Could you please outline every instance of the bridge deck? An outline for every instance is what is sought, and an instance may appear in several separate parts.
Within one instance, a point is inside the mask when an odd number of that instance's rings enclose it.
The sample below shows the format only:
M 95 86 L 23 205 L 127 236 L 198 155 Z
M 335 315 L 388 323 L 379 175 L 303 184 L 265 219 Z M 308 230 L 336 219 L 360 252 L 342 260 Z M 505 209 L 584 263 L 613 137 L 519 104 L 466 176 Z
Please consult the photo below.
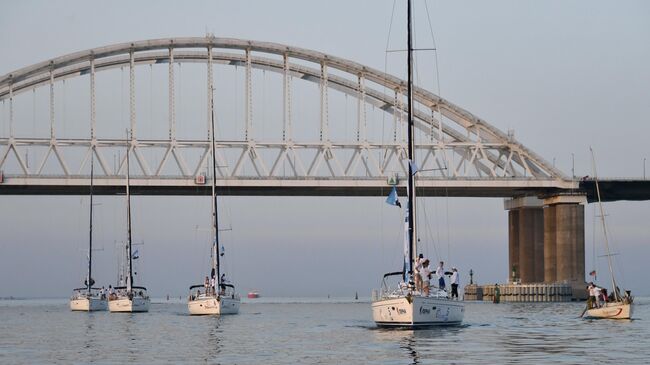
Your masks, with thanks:
M 501 179 L 495 180 L 473 179 L 420 179 L 418 183 L 418 195 L 432 197 L 440 196 L 461 197 L 485 197 L 500 198 L 536 195 L 543 196 L 571 193 L 585 193 L 589 202 L 597 201 L 595 183 L 593 178 L 574 182 L 567 182 L 562 186 L 557 186 L 557 181 L 549 180 Z M 285 178 L 273 180 L 253 178 L 249 179 L 225 179 L 217 181 L 219 195 L 261 196 L 385 196 L 390 188 L 384 179 L 369 178 L 340 179 L 314 178 L 309 180 Z M 0 195 L 87 195 L 89 191 L 89 177 L 81 176 L 68 178 L 52 177 L 17 177 L 5 176 L 0 183 Z M 164 196 L 169 195 L 186 195 L 193 196 L 210 195 L 210 180 L 203 184 L 197 184 L 193 179 L 171 178 L 154 179 L 134 176 L 131 180 L 131 190 L 134 195 Z M 603 201 L 617 201 L 624 200 L 635 201 L 650 200 L 650 180 L 614 179 L 606 180 L 599 181 Z M 94 192 L 98 195 L 119 195 L 125 193 L 124 176 L 95 178 Z M 405 196 L 406 192 L 404 187 L 399 187 L 399 195 Z
M 217 179 L 218 195 L 280 196 L 386 196 L 390 188 L 385 179 L 375 178 L 358 178 L 342 179 L 314 178 L 308 179 L 303 178 L 261 179 Z M 558 180 L 518 179 L 442 179 L 429 178 L 418 180 L 418 196 L 486 197 L 509 197 L 525 195 L 555 194 L 577 188 L 577 183 L 563 182 L 558 186 Z M 0 184 L 0 195 L 88 195 L 90 180 L 87 176 L 70 177 L 13 177 L 5 176 L 4 182 Z M 131 193 L 137 195 L 210 195 L 210 180 L 204 184 L 198 184 L 191 178 L 148 178 L 135 176 L 131 178 Z M 121 176 L 94 178 L 94 193 L 100 195 L 119 195 L 125 192 L 125 178 Z M 399 187 L 399 195 L 406 196 L 405 187 Z
M 605 180 L 599 180 L 599 186 L 602 201 L 619 201 L 623 200 L 632 201 L 637 201 L 650 200 L 650 180 L 618 179 L 607 179 Z M 596 190 L 595 182 L 592 178 L 580 181 L 580 190 L 585 192 L 589 202 L 594 202 L 598 200 Z

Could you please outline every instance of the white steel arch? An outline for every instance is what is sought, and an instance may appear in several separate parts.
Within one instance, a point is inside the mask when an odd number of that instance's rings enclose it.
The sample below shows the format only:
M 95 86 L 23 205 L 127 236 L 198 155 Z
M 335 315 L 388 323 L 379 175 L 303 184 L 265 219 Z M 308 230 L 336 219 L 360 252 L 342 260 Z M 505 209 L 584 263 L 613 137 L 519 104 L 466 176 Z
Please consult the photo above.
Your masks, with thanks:
M 0 100 L 9 104 L 9 136 L 0 136 L 0 171 L 4 169 L 4 185 L 28 186 L 85 185 L 84 169 L 91 153 L 95 154 L 106 178 L 104 185 L 120 185 L 118 177 L 122 172 L 123 161 L 113 170 L 102 152 L 103 148 L 126 146 L 126 141 L 99 137 L 96 132 L 94 74 L 113 68 L 129 67 L 130 123 L 133 138 L 128 143 L 143 174 L 133 182 L 146 186 L 193 186 L 211 152 L 208 140 L 182 140 L 177 138 L 174 105 L 174 63 L 195 62 L 208 64 L 206 85 L 210 95 L 213 87 L 212 64 L 239 66 L 245 69 L 245 139 L 216 142 L 221 185 L 256 187 L 271 187 L 370 188 L 382 187 L 395 171 L 406 175 L 404 144 L 394 135 L 393 141 L 370 141 L 363 138 L 367 131 L 365 104 L 373 105 L 393 116 L 396 128 L 404 122 L 405 81 L 351 61 L 310 50 L 273 43 L 211 37 L 161 39 L 119 44 L 74 53 L 29 66 L 0 77 Z M 523 190 L 573 189 L 578 186 L 543 159 L 508 135 L 467 111 L 421 88 L 414 91 L 416 124 L 421 134 L 429 137 L 417 143 L 421 185 L 433 189 L 442 187 L 486 189 L 498 196 L 518 195 Z M 53 86 L 55 82 L 83 75 L 90 75 L 91 113 L 87 139 L 58 139 L 54 130 L 54 116 L 51 114 L 51 138 L 16 138 L 13 134 L 13 100 L 18 94 L 50 85 L 50 103 L 54 105 Z M 169 138 L 165 140 L 138 139 L 135 105 L 135 66 L 169 63 Z M 250 137 L 252 91 L 251 72 L 255 68 L 283 74 L 283 128 L 281 140 L 256 140 Z M 320 116 L 319 139 L 314 141 L 295 140 L 292 136 L 292 82 L 296 78 L 320 84 Z M 328 89 L 341 91 L 358 99 L 356 136 L 343 141 L 330 139 L 328 132 Z M 20 151 L 38 146 L 47 150 L 41 162 L 28 167 Z M 70 166 L 62 150 L 85 147 L 85 154 L 79 166 Z M 63 172 L 57 176 L 43 176 L 43 167 L 51 154 L 55 155 Z M 197 165 L 188 165 L 183 156 L 183 149 L 198 149 L 202 153 Z M 164 148 L 164 155 L 152 166 L 142 151 L 154 148 Z M 173 158 L 180 172 L 174 176 L 162 175 L 163 168 Z M 8 171 L 7 160 L 13 156 L 17 171 Z M 237 150 L 236 159 L 227 158 L 227 150 Z M 241 169 L 245 163 L 254 168 L 247 173 Z M 279 170 L 280 165 L 290 165 L 289 172 Z

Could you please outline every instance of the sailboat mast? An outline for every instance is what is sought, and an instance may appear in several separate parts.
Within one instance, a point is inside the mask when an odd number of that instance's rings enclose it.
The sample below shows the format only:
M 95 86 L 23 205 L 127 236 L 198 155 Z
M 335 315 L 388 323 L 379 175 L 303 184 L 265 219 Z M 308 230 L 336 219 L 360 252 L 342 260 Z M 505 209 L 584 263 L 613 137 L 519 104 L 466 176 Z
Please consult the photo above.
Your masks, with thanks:
M 218 215 L 217 208 L 216 183 L 216 161 L 215 138 L 214 109 L 214 89 L 210 89 L 211 105 L 211 132 L 212 166 L 212 192 L 213 226 L 213 253 L 212 268 L 215 273 L 216 271 L 216 277 L 215 282 L 220 285 L 220 269 L 219 254 L 218 250 L 219 244 Z
M 127 177 L 126 182 L 127 214 L 127 249 L 126 249 L 128 257 L 128 273 L 127 290 L 129 293 L 132 289 L 133 282 L 132 263 L 132 233 L 131 216 L 130 193 L 130 179 L 129 156 L 129 149 L 130 151 L 128 133 L 127 131 L 127 142 L 126 165 L 126 169 Z
M 91 162 L 90 185 L 90 195 L 89 218 L 89 245 L 88 262 L 87 291 L 90 295 L 92 286 L 91 280 L 92 276 L 92 250 L 93 214 L 93 189 L 94 167 L 94 147 L 92 147 L 91 152 Z
M 605 217 L 604 210 L 602 204 L 596 168 L 594 153 L 590 146 L 592 158 L 592 166 L 594 173 L 594 178 L 596 189 L 601 220 L 603 229 L 607 260 L 608 260 L 608 265 L 612 282 L 612 290 L 614 291 L 614 295 L 617 300 L 619 299 L 616 282 L 615 280 L 612 263 L 608 240 L 607 230 L 605 222 Z
M 408 100 L 408 156 L 409 164 L 408 169 L 409 173 L 408 184 L 408 202 L 407 206 L 409 239 L 409 273 L 413 274 L 413 267 L 416 255 L 416 242 L 415 219 L 416 214 L 415 201 L 415 171 L 413 171 L 414 151 L 413 108 L 413 75 L 413 59 L 412 55 L 413 51 L 412 38 L 412 8 L 411 0 L 408 0 L 407 13 L 408 13 L 407 50 L 408 76 L 407 96 Z

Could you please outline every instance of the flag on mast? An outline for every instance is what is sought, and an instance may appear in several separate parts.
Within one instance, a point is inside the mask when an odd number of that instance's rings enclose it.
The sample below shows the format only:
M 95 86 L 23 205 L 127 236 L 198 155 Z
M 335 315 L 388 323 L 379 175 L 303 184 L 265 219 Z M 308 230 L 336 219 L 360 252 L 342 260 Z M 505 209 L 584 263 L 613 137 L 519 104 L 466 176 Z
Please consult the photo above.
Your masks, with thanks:
M 411 169 L 411 172 L 414 176 L 419 170 L 417 165 L 414 160 L 409 160 L 409 164 Z
M 401 208 L 401 204 L 399 201 L 398 195 L 397 194 L 397 190 L 395 186 L 393 186 L 391 191 L 386 200 L 387 205 L 388 204 L 397 206 Z

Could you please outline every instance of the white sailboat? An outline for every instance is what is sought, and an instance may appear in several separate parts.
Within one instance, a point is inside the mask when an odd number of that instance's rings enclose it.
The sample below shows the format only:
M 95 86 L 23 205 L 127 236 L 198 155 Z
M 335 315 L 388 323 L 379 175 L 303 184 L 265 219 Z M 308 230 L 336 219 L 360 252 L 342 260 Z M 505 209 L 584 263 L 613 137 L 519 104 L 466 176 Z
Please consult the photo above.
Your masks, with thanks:
M 416 216 L 415 201 L 414 139 L 413 104 L 413 92 L 412 29 L 411 0 L 408 0 L 408 59 L 408 151 L 409 167 L 408 190 L 408 204 L 406 210 L 406 215 L 404 265 L 402 271 L 388 273 L 384 275 L 381 289 L 377 296 L 373 294 L 372 307 L 373 320 L 379 327 L 404 327 L 413 328 L 446 325 L 456 325 L 462 322 L 464 315 L 464 302 L 450 299 L 446 291 L 434 288 L 428 293 L 416 289 L 414 283 L 414 266 L 416 262 L 416 232 L 414 226 Z M 386 284 L 386 279 L 392 276 L 401 276 L 401 282 L 393 289 Z
M 604 211 L 601 200 L 600 192 L 593 150 L 590 148 L 592 155 L 592 166 L 594 173 L 594 180 L 597 194 L 601 220 L 604 235 L 604 239 L 609 271 L 611 277 L 612 291 L 609 299 L 600 305 L 588 302 L 584 315 L 586 311 L 586 318 L 628 319 L 631 319 L 633 314 L 633 298 L 628 290 L 625 294 L 621 294 L 615 278 L 609 246 L 607 230 Z
M 127 177 L 126 182 L 127 218 L 127 239 L 125 257 L 127 266 L 126 279 L 126 285 L 122 286 L 117 286 L 114 288 L 115 292 L 109 294 L 109 298 L 108 304 L 110 312 L 148 312 L 150 305 L 150 299 L 144 286 L 133 286 L 133 265 L 132 240 L 131 217 L 130 194 L 129 148 L 127 147 L 126 162 Z
M 107 302 L 105 294 L 106 293 L 100 292 L 100 289 L 91 287 L 95 282 L 92 276 L 92 265 L 93 221 L 93 200 L 94 156 L 91 155 L 91 173 L 90 190 L 89 219 L 89 241 L 88 262 L 87 275 L 85 281 L 85 288 L 78 288 L 74 289 L 73 294 L 70 299 L 70 309 L 73 311 L 103 311 L 107 310 Z
M 188 310 L 191 315 L 209 315 L 238 314 L 241 300 L 233 284 L 225 281 L 225 275 L 221 274 L 220 256 L 218 252 L 219 242 L 219 233 L 216 188 L 216 162 L 214 112 L 213 93 L 211 89 L 211 99 L 212 107 L 211 124 L 212 168 L 213 176 L 211 189 L 212 213 L 212 234 L 213 242 L 211 252 L 211 271 L 210 278 L 206 277 L 206 282 L 202 285 L 194 285 L 190 287 L 190 293 L 188 299 Z

